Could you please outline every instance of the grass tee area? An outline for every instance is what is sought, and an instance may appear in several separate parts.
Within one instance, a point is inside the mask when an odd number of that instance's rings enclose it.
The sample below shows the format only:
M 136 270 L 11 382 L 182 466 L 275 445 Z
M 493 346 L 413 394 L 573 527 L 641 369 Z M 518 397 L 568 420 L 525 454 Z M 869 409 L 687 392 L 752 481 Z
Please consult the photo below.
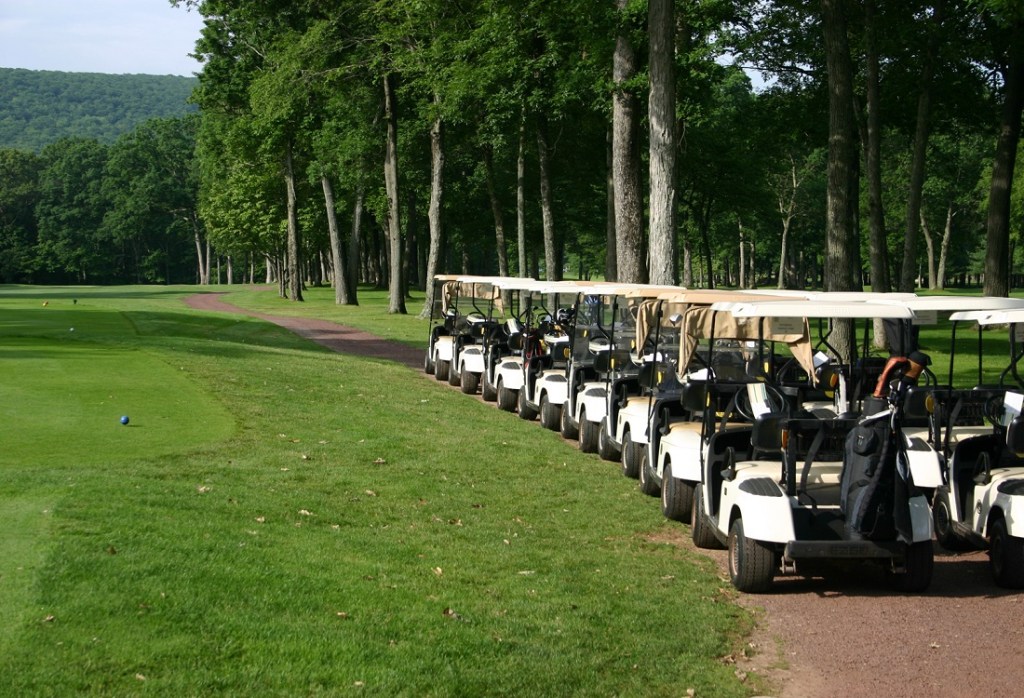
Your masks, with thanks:
M 0 502 L 0 695 L 378 695 L 383 696 L 580 695 L 746 696 L 759 687 L 740 682 L 722 657 L 735 652 L 749 623 L 710 563 L 672 543 L 685 534 L 612 465 L 580 452 L 551 433 L 394 363 L 331 353 L 259 319 L 189 310 L 180 299 L 199 288 L 68 288 L 0 287 Z M 362 292 L 359 309 L 336 309 L 327 290 L 313 292 L 300 311 L 413 342 L 426 339 L 426 321 L 385 316 L 384 295 Z M 286 311 L 274 292 L 245 291 L 226 299 L 271 313 Z

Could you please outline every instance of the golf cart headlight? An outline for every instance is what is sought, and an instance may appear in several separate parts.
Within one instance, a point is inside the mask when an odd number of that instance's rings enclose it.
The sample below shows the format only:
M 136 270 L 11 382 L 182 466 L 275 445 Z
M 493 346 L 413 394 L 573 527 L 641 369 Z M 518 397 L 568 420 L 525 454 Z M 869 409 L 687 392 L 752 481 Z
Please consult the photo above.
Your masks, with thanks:
M 936 403 L 934 395 L 928 394 L 925 399 L 925 409 L 929 415 L 934 414 Z
M 839 382 L 839 375 L 835 373 L 831 373 L 828 379 L 829 388 L 834 389 L 838 386 Z
M 789 429 L 782 429 L 780 433 L 780 441 L 782 449 L 785 450 L 788 448 L 789 436 Z

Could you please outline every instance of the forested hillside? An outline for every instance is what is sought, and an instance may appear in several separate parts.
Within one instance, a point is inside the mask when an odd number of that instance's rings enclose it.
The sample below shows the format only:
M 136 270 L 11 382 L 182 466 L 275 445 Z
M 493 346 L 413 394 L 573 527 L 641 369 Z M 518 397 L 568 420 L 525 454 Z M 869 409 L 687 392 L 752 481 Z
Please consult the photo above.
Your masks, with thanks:
M 0 147 L 37 151 L 62 137 L 86 137 L 110 144 L 149 118 L 180 116 L 196 108 L 186 102 L 197 82 L 195 78 L 146 75 L 112 75 L 93 73 L 76 73 L 0 68 L 0 131 Z

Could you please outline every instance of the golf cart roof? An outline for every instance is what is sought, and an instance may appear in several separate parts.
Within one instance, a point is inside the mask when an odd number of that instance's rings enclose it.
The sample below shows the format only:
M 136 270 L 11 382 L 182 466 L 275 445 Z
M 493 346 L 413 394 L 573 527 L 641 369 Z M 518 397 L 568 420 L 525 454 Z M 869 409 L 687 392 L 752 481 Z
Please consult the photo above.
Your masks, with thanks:
M 950 312 L 961 311 L 986 310 L 990 311 L 1019 308 L 1024 308 L 1024 299 L 987 296 L 945 296 L 921 296 L 908 299 L 893 301 L 916 311 L 945 311 Z
M 1024 308 L 1014 308 L 1002 310 L 985 310 L 963 311 L 955 313 L 949 317 L 954 321 L 975 321 L 982 326 L 993 325 L 1024 323 Z
M 894 319 L 914 319 L 914 313 L 908 306 L 894 303 L 823 300 L 807 300 L 757 301 L 746 301 L 727 303 L 714 303 L 712 310 L 718 312 L 728 312 L 735 318 L 775 317 L 780 318 L 820 318 L 843 319 L 873 318 Z

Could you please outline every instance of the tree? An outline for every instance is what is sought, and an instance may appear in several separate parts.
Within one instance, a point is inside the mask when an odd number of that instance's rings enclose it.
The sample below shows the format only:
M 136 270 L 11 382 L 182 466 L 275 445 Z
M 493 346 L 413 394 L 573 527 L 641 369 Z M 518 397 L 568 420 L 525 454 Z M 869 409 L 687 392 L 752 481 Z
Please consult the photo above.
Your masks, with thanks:
M 674 0 L 649 0 L 650 62 L 649 120 L 650 124 L 650 282 L 657 284 L 672 284 L 676 282 L 675 179 L 676 140 L 675 135 L 675 23 Z
M 0 282 L 7 284 L 30 281 L 38 234 L 36 222 L 35 210 L 39 197 L 39 178 L 43 163 L 40 157 L 32 153 L 11 149 L 0 149 Z
M 644 283 L 648 278 L 643 240 L 642 197 L 640 178 L 640 149 L 639 140 L 640 108 L 634 82 L 638 73 L 632 35 L 632 18 L 628 0 L 613 0 L 620 16 L 613 60 L 613 90 L 612 140 L 613 182 L 615 201 L 615 220 L 618 280 L 630 283 Z

